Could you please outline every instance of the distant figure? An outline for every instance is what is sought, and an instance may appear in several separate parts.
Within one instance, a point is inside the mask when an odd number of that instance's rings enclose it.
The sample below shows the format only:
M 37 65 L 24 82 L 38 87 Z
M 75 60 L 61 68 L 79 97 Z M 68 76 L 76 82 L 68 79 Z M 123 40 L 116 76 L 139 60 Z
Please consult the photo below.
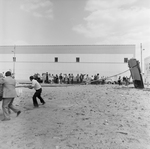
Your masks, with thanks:
M 101 84 L 104 85 L 105 84 L 105 80 L 106 80 L 104 76 L 102 76 L 101 79 Z
M 49 75 L 47 71 L 46 73 L 46 79 L 44 83 L 49 83 Z
M 59 78 L 59 83 L 62 84 L 63 78 L 62 73 L 60 73 Z
M 78 73 L 76 77 L 76 82 L 79 83 L 79 82 L 80 77 Z
M 67 83 L 68 84 L 70 84 L 70 74 L 68 74 Z
M 55 83 L 58 84 L 59 82 L 59 78 L 57 74 L 56 73 L 55 79 Z
M 74 77 L 72 73 L 70 76 L 70 80 L 71 84 L 75 83 L 73 81 Z
M 90 84 L 91 83 L 91 79 L 88 75 L 87 73 L 85 80 L 85 84 Z
M 64 74 L 64 83 L 68 84 L 66 83 L 68 83 L 68 78 L 67 74 Z
M 123 83 L 126 84 L 126 77 L 124 75 L 123 79 Z
M 82 74 L 81 73 L 79 77 L 80 79 L 80 83 L 84 82 L 83 81 L 84 75 Z
M 44 73 L 42 73 L 42 78 L 44 84 L 46 80 L 46 74 Z
M 34 107 L 39 107 L 38 103 L 36 98 L 39 98 L 41 103 L 42 103 L 44 106 L 45 102 L 41 96 L 42 90 L 42 88 L 38 81 L 33 78 L 33 76 L 30 76 L 30 80 L 32 83 L 32 85 L 28 87 L 31 89 L 33 89 L 34 87 L 35 91 L 35 92 L 32 98 L 33 99 L 33 103 Z
M 127 86 L 130 84 L 129 79 L 126 75 L 126 79 L 125 84 Z
M 92 74 L 91 79 L 92 82 L 94 80 L 94 76 Z
M 11 73 L 12 72 L 8 71 L 5 73 L 6 79 L 5 77 L 3 83 L 2 81 L 3 87 L 3 101 L 2 106 L 4 118 L 2 121 L 5 121 L 10 120 L 10 116 L 9 109 L 10 109 L 16 113 L 17 113 L 17 115 L 18 117 L 21 112 L 20 110 L 16 109 L 13 105 L 14 98 L 17 96 L 15 86 L 16 88 L 16 81 L 13 77 L 12 79 Z
M 121 76 L 119 76 L 118 80 L 118 84 L 121 85 Z

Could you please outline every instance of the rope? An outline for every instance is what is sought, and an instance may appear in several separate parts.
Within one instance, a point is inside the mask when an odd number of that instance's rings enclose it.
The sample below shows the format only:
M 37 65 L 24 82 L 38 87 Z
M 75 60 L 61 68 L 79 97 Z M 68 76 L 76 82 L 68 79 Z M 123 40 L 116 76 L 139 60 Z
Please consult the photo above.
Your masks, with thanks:
M 115 75 L 114 75 L 107 77 L 107 79 L 110 78 L 120 75 L 132 69 L 137 66 L 139 65 L 137 63 L 136 65 L 122 72 Z M 90 83 L 99 81 L 106 80 L 106 78 L 104 79 L 99 79 L 91 81 L 90 82 Z

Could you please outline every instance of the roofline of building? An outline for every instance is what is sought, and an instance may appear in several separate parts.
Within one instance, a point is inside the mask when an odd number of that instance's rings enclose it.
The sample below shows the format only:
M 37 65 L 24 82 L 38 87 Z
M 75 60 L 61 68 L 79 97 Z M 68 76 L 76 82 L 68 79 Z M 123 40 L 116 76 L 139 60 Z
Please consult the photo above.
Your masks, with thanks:
M 135 50 L 136 46 L 132 44 L 123 44 L 118 45 L 114 44 L 116 45 L 10 45 L 0 46 L 0 53 L 5 54 L 11 53 L 14 51 L 15 55 L 17 52 L 17 54 L 21 53 L 28 54 L 26 53 L 33 54 L 38 53 L 42 54 L 46 53 L 57 54 L 93 54 L 129 54 L 133 54 L 135 58 Z
M 0 45 L 0 47 L 15 47 L 13 46 L 22 47 L 28 47 L 28 46 L 32 47 L 41 46 L 39 47 L 46 46 L 137 46 L 134 44 L 112 44 L 108 45 L 110 44 L 106 45 L 108 44 L 97 45 L 93 44 L 94 45 L 19 45 L 15 44 L 13 45 Z

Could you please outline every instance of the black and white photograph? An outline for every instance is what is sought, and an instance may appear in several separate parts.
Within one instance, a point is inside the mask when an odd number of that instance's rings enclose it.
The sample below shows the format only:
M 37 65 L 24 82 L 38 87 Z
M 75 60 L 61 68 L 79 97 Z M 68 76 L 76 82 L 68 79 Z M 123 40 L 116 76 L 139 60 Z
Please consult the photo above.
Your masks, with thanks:
M 0 149 L 150 149 L 150 0 L 42 0 L 0 0 Z

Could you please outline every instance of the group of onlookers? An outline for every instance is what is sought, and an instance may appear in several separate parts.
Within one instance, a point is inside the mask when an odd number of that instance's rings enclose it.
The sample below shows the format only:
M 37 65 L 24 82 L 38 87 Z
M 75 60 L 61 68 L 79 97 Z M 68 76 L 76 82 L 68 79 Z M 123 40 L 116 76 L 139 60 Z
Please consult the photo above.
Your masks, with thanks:
M 126 76 L 127 77 L 123 76 L 122 79 L 120 75 L 118 79 L 118 84 L 120 85 L 125 84 L 126 86 L 130 84 L 130 76 L 129 78 Z
M 57 83 L 61 84 L 63 83 L 68 84 L 72 84 L 77 83 L 75 84 L 82 83 L 90 83 L 94 82 L 93 83 L 99 80 L 100 78 L 99 79 L 99 74 L 93 75 L 91 77 L 87 74 L 79 74 L 75 75 L 71 73 L 69 74 L 64 74 L 60 73 L 59 76 L 57 73 L 56 75 L 52 74 L 51 74 L 47 72 L 48 73 L 44 73 L 41 75 L 38 73 L 34 74 L 34 78 L 37 80 L 39 81 L 37 82 L 44 83 L 49 83 L 53 84 L 54 83 L 59 84 Z
M 58 75 L 57 73 L 56 75 L 48 73 L 47 71 L 46 73 L 42 73 L 42 75 L 41 75 L 38 73 L 34 74 L 34 78 L 39 82 L 41 83 L 45 83 L 54 84 L 54 83 L 59 84 L 65 83 L 66 84 L 77 84 L 81 83 L 88 84 L 103 84 L 107 83 L 107 77 L 102 76 L 101 78 L 99 74 L 100 73 L 98 73 L 94 75 L 89 76 L 88 74 L 79 74 L 75 75 L 71 73 L 67 74 L 63 74 L 61 73 Z M 129 79 L 127 77 L 123 77 L 119 76 L 118 80 L 111 82 L 113 84 L 119 84 L 119 85 L 123 84 L 127 84 Z

